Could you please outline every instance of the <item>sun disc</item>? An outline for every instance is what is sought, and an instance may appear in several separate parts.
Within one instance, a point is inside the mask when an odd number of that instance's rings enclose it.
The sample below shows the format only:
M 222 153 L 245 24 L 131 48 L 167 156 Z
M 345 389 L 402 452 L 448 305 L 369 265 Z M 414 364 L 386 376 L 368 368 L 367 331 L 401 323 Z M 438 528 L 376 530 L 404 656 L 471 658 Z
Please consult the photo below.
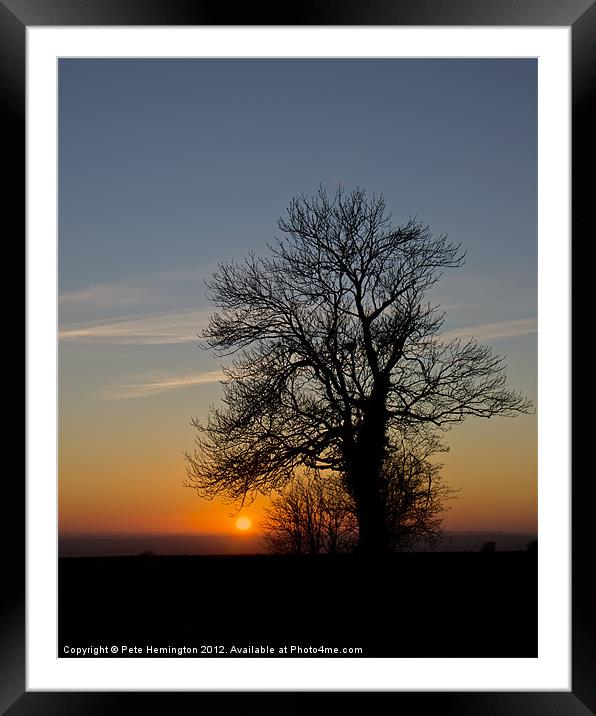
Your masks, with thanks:
M 236 522 L 236 527 L 240 530 L 246 530 L 250 528 L 252 523 L 250 519 L 247 517 L 239 517 Z

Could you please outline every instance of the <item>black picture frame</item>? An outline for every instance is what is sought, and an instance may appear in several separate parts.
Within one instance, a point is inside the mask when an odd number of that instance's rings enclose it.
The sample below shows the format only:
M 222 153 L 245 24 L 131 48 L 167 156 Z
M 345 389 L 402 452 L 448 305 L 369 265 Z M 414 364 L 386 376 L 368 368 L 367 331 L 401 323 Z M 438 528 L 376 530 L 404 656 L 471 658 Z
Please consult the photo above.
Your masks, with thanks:
M 596 3 L 592 0 L 387 0 L 369 0 L 364 4 L 351 0 L 306 0 L 298 7 L 286 4 L 268 6 L 243 3 L 211 3 L 201 0 L 0 0 L 0 86 L 3 99 L 4 175 L 11 178 L 4 188 L 4 211 L 12 215 L 12 225 L 25 231 L 25 29 L 30 26 L 126 25 L 321 25 L 570 26 L 572 30 L 572 176 L 573 180 L 572 221 L 576 252 L 589 240 L 588 206 L 593 187 L 591 172 L 595 151 L 592 128 L 596 125 L 589 103 L 596 67 Z M 394 707 L 437 710 L 462 716 L 469 714 L 579 715 L 596 712 L 596 660 L 594 603 L 593 528 L 588 518 L 590 481 L 580 470 L 573 481 L 572 535 L 572 690 L 568 692 L 394 692 L 390 694 Z M 25 537 L 24 522 L 25 482 L 7 474 L 3 487 L 4 520 L 3 609 L 0 626 L 0 712 L 16 716 L 27 714 L 89 714 L 122 713 L 139 708 L 183 712 L 203 699 L 203 693 L 81 692 L 33 692 L 25 690 Z M 573 354 L 573 370 L 588 377 L 590 353 L 580 346 Z M 573 271 L 573 296 L 576 306 L 583 281 L 580 273 L 587 270 L 587 262 L 575 259 Z M 573 444 L 588 445 L 589 420 L 577 421 Z

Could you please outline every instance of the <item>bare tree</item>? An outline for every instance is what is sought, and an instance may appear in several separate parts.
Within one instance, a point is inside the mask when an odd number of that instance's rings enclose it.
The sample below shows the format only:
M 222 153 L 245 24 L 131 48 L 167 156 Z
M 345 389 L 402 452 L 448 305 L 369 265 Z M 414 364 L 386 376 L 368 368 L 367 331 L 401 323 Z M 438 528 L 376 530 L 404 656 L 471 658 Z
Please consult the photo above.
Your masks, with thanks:
M 346 194 L 340 188 L 331 199 L 322 188 L 314 198 L 302 196 L 291 201 L 286 216 L 277 222 L 282 235 L 270 247 L 270 257 L 249 256 L 241 263 L 222 263 L 207 285 L 218 309 L 203 335 L 208 345 L 222 355 L 235 355 L 224 384 L 224 408 L 212 410 L 206 425 L 192 421 L 197 430 L 195 451 L 187 454 L 187 485 L 208 497 L 219 495 L 241 501 L 286 485 L 300 465 L 341 472 L 356 505 L 361 551 L 378 554 L 390 546 L 382 474 L 387 451 L 400 434 L 419 425 L 445 429 L 469 416 L 515 415 L 531 408 L 521 394 L 507 389 L 503 359 L 475 340 L 448 339 L 440 335 L 444 315 L 425 297 L 445 269 L 461 267 L 464 257 L 459 246 L 448 243 L 445 236 L 433 236 L 428 227 L 413 219 L 401 226 L 393 226 L 382 197 L 368 197 L 362 188 Z
M 338 475 L 322 478 L 318 471 L 309 470 L 293 479 L 287 487 L 272 498 L 270 506 L 264 510 L 265 517 L 260 527 L 264 533 L 263 541 L 268 550 L 275 553 L 310 554 L 347 552 L 354 549 L 357 538 L 357 524 L 355 519 L 353 506 Z
M 434 434 L 427 434 L 423 431 L 416 431 L 391 450 L 385 458 L 382 475 L 382 492 L 386 513 L 386 521 L 389 544 L 394 551 L 402 551 L 425 545 L 431 547 L 436 546 L 443 536 L 442 525 L 447 502 L 457 496 L 457 492 L 446 485 L 441 474 L 442 464 L 431 462 L 432 455 L 447 450 Z

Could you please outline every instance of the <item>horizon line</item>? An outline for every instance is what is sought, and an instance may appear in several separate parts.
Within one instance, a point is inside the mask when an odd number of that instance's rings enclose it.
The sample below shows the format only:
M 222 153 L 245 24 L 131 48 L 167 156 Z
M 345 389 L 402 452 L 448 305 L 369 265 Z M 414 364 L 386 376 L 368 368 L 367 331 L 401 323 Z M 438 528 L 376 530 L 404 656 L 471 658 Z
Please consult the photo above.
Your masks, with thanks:
M 242 539 L 263 534 L 264 533 L 256 532 L 247 533 L 238 531 L 239 532 L 202 532 L 198 533 L 192 532 L 72 532 L 58 533 L 59 539 L 65 538 L 82 537 L 90 538 L 95 537 L 120 537 L 124 538 L 161 537 L 195 537 L 199 538 L 208 537 L 238 537 Z M 538 530 L 527 529 L 513 530 L 482 528 L 476 529 L 455 530 L 449 529 L 444 531 L 444 534 L 487 534 L 530 535 L 537 534 Z

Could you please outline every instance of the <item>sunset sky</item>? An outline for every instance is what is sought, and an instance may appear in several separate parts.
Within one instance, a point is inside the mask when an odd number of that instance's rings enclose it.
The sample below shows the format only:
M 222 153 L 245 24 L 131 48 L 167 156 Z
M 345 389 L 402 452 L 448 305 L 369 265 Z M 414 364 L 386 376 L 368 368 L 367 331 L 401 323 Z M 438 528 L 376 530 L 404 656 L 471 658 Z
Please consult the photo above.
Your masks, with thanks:
M 276 221 L 294 195 L 315 193 L 320 183 L 333 191 L 339 182 L 348 190 L 358 185 L 383 196 L 397 224 L 414 215 L 467 250 L 465 267 L 445 275 L 431 295 L 447 311 L 446 332 L 475 336 L 506 356 L 509 384 L 536 401 L 537 235 L 536 60 L 96 60 L 62 59 L 59 65 L 59 426 L 59 521 L 61 533 L 156 533 L 239 534 L 237 519 L 246 516 L 254 523 L 241 533 L 254 537 L 265 497 L 238 513 L 233 505 L 204 501 L 184 486 L 183 450 L 193 448 L 192 416 L 203 418 L 221 396 L 219 360 L 196 344 L 211 310 L 203 283 L 219 262 L 265 251 L 277 232 Z M 441 457 L 447 484 L 460 491 L 443 524 L 447 530 L 536 531 L 537 461 L 536 414 L 514 418 L 470 419 L 444 436 L 451 452 Z

